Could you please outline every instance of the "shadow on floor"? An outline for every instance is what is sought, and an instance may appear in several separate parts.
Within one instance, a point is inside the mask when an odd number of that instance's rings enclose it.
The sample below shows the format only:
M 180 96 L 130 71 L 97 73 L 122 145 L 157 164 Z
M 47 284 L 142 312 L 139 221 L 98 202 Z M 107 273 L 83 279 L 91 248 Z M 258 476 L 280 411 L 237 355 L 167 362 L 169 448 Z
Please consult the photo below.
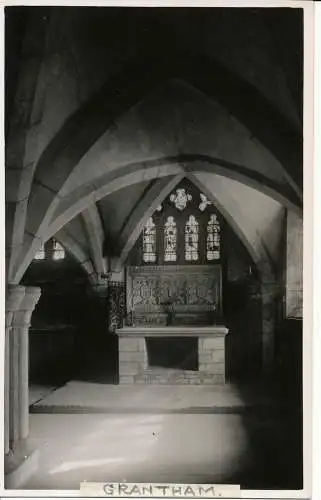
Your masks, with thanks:
M 237 383 L 237 388 L 246 406 L 253 400 L 253 392 L 260 393 L 263 400 L 267 400 L 271 403 L 243 413 L 241 418 L 248 437 L 252 458 L 250 467 L 237 477 L 231 478 L 231 483 L 241 484 L 241 488 L 250 489 L 299 490 L 303 488 L 303 413 L 300 395 L 301 390 L 298 386 L 294 391 L 287 386 L 283 386 L 278 380 L 277 383 L 261 381 L 254 384 L 245 381 Z
M 237 389 L 244 404 L 241 408 L 209 407 L 205 408 L 189 407 L 176 413 L 210 413 L 240 415 L 243 427 L 247 435 L 248 453 L 252 460 L 245 460 L 244 466 L 240 468 L 238 472 L 221 480 L 228 484 L 240 484 L 243 489 L 270 490 L 303 489 L 303 437 L 302 398 L 300 381 L 294 386 L 282 381 L 282 377 L 276 377 L 268 382 L 259 380 L 257 374 L 255 373 L 243 380 L 233 380 L 233 384 Z M 78 359 L 78 363 L 72 367 L 72 380 L 104 384 L 118 384 L 117 346 L 116 339 L 108 339 L 109 345 L 100 351 L 95 350 L 83 352 Z M 213 478 L 209 473 L 208 477 L 202 477 L 202 482 L 213 483 Z M 68 380 L 61 380 L 60 386 Z M 137 411 L 143 415 L 149 412 Z M 264 402 L 258 405 L 257 401 Z

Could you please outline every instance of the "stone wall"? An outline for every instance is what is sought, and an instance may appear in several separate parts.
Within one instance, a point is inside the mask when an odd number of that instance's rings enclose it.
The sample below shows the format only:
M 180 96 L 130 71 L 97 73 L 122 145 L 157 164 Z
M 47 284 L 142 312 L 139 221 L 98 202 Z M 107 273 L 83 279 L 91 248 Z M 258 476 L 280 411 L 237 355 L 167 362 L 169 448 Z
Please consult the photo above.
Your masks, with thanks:
M 303 219 L 294 213 L 295 212 L 288 211 L 287 217 L 286 260 L 286 317 L 298 318 L 302 318 L 303 296 Z
M 137 377 L 148 368 L 147 352 L 145 346 L 145 339 L 141 337 L 130 338 L 126 337 L 119 337 L 119 384 L 131 384 L 135 383 Z
M 63 260 L 55 260 L 50 257 L 48 245 L 46 245 L 47 258 L 43 260 L 33 260 L 22 280 L 22 284 L 28 286 L 39 286 L 41 290 L 41 297 L 32 316 L 32 322 L 29 332 L 29 369 L 30 383 L 55 385 L 63 383 L 75 377 L 78 367 L 82 367 L 87 360 L 89 351 L 98 344 L 100 331 L 106 328 L 105 324 L 106 306 L 100 304 L 99 299 L 90 288 L 91 294 L 87 293 L 90 285 L 87 277 L 80 266 L 68 252 Z M 102 350 L 100 345 L 97 352 Z
M 303 358 L 302 354 L 303 342 L 303 326 L 302 319 L 293 318 L 284 320 L 277 330 L 276 335 L 275 357 L 276 359 L 274 375 L 276 385 L 284 398 L 291 399 L 293 404 L 301 404 L 303 391 L 303 378 L 302 368 Z
M 150 368 L 148 362 L 148 355 L 144 336 L 131 338 L 124 336 L 119 336 L 119 384 L 152 384 L 171 385 L 194 384 L 200 385 L 205 384 L 220 384 L 225 383 L 225 336 L 208 338 L 209 337 L 198 337 L 199 371 L 193 371 L 163 368 Z

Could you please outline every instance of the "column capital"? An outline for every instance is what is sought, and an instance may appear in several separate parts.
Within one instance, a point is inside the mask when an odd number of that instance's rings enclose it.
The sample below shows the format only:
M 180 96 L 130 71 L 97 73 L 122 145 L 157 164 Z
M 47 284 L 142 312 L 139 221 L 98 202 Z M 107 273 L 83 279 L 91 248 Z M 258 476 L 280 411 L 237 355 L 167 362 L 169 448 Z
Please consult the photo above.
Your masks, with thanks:
M 17 311 L 16 309 L 13 319 L 12 325 L 15 329 L 20 327 L 24 329 L 29 328 L 32 314 L 36 305 L 38 302 L 41 295 L 41 288 L 37 287 L 25 287 L 25 293 L 23 298 Z
M 108 286 L 109 278 L 109 274 L 103 274 L 95 273 L 91 282 L 88 286 L 87 288 L 87 292 L 89 296 L 101 298 L 105 298 L 107 295 Z
M 5 304 L 6 312 L 14 312 L 18 310 L 25 295 L 26 288 L 23 286 L 11 284 L 8 284 L 6 288 L 6 297 Z
M 32 314 L 41 294 L 41 288 L 37 287 L 33 287 L 15 286 L 9 285 L 7 290 L 6 305 L 7 309 L 6 313 L 5 376 L 5 440 L 4 445 L 5 453 L 14 448 L 20 440 L 26 438 L 28 433 L 28 333 Z
M 101 281 L 94 285 L 92 288 L 95 294 L 100 298 L 106 298 L 108 295 L 108 280 L 104 280 L 106 281 Z
M 29 287 L 25 287 L 25 295 L 23 300 L 21 304 L 21 310 L 28 311 L 33 311 L 40 298 L 41 294 L 41 288 L 39 287 L 27 286 Z
M 109 274 L 108 272 L 109 280 L 109 281 L 114 282 L 124 282 L 125 278 L 125 268 L 123 267 L 111 267 L 110 270 Z

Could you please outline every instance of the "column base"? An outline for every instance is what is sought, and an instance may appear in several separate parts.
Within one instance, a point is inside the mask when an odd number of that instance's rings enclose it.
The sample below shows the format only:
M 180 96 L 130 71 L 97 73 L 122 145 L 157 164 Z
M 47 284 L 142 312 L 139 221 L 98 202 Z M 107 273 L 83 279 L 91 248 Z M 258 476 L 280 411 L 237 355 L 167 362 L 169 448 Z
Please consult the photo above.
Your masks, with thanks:
M 18 444 L 14 451 L 5 455 L 4 462 L 5 475 L 4 482 L 5 489 L 11 490 L 12 489 L 18 489 L 25 484 L 38 469 L 39 461 L 39 450 L 31 448 L 27 441 L 23 441 Z

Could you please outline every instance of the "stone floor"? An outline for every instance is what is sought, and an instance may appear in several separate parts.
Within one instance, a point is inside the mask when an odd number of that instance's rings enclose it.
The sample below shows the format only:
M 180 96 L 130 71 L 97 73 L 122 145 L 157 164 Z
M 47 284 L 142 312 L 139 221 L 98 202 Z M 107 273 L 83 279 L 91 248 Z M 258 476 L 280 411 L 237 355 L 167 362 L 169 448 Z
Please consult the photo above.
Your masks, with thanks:
M 40 470 L 23 488 L 28 489 L 67 489 L 78 490 L 80 481 L 174 482 L 191 483 L 196 482 L 241 484 L 243 488 L 256 489 L 287 489 L 300 488 L 301 469 L 299 435 L 299 417 L 292 411 L 280 408 L 276 410 L 269 399 L 252 391 L 240 391 L 235 386 L 213 387 L 174 386 L 170 387 L 147 386 L 143 387 L 102 385 L 77 382 L 70 382 L 66 386 L 52 392 L 31 408 L 30 425 L 30 443 L 40 450 Z
M 53 389 L 48 388 L 47 395 L 44 389 L 44 396 L 34 403 L 31 408 L 32 413 L 46 413 L 50 412 L 57 413 L 75 412 L 77 411 L 94 413 L 105 412 L 130 412 L 153 411 L 157 410 L 162 412 L 181 411 L 214 410 L 219 407 L 220 411 L 226 409 L 232 409 L 237 412 L 247 406 L 269 405 L 269 398 L 258 391 L 248 391 L 247 398 L 233 385 L 189 386 L 173 385 L 169 386 L 159 385 L 145 385 L 139 386 L 127 385 L 111 385 L 86 382 L 70 381 L 64 387 Z
M 239 416 L 211 415 L 125 415 L 121 414 L 105 415 L 31 415 L 31 435 L 33 443 L 39 446 L 41 456 L 39 473 L 24 487 L 30 489 L 79 489 L 80 481 L 128 481 L 157 482 L 162 481 L 183 482 L 206 482 L 227 478 L 244 466 L 244 460 L 250 460 L 246 432 Z
M 58 389 L 58 387 L 53 385 L 32 385 L 29 389 L 29 405 L 33 405 L 41 401 L 52 392 L 57 389 Z

